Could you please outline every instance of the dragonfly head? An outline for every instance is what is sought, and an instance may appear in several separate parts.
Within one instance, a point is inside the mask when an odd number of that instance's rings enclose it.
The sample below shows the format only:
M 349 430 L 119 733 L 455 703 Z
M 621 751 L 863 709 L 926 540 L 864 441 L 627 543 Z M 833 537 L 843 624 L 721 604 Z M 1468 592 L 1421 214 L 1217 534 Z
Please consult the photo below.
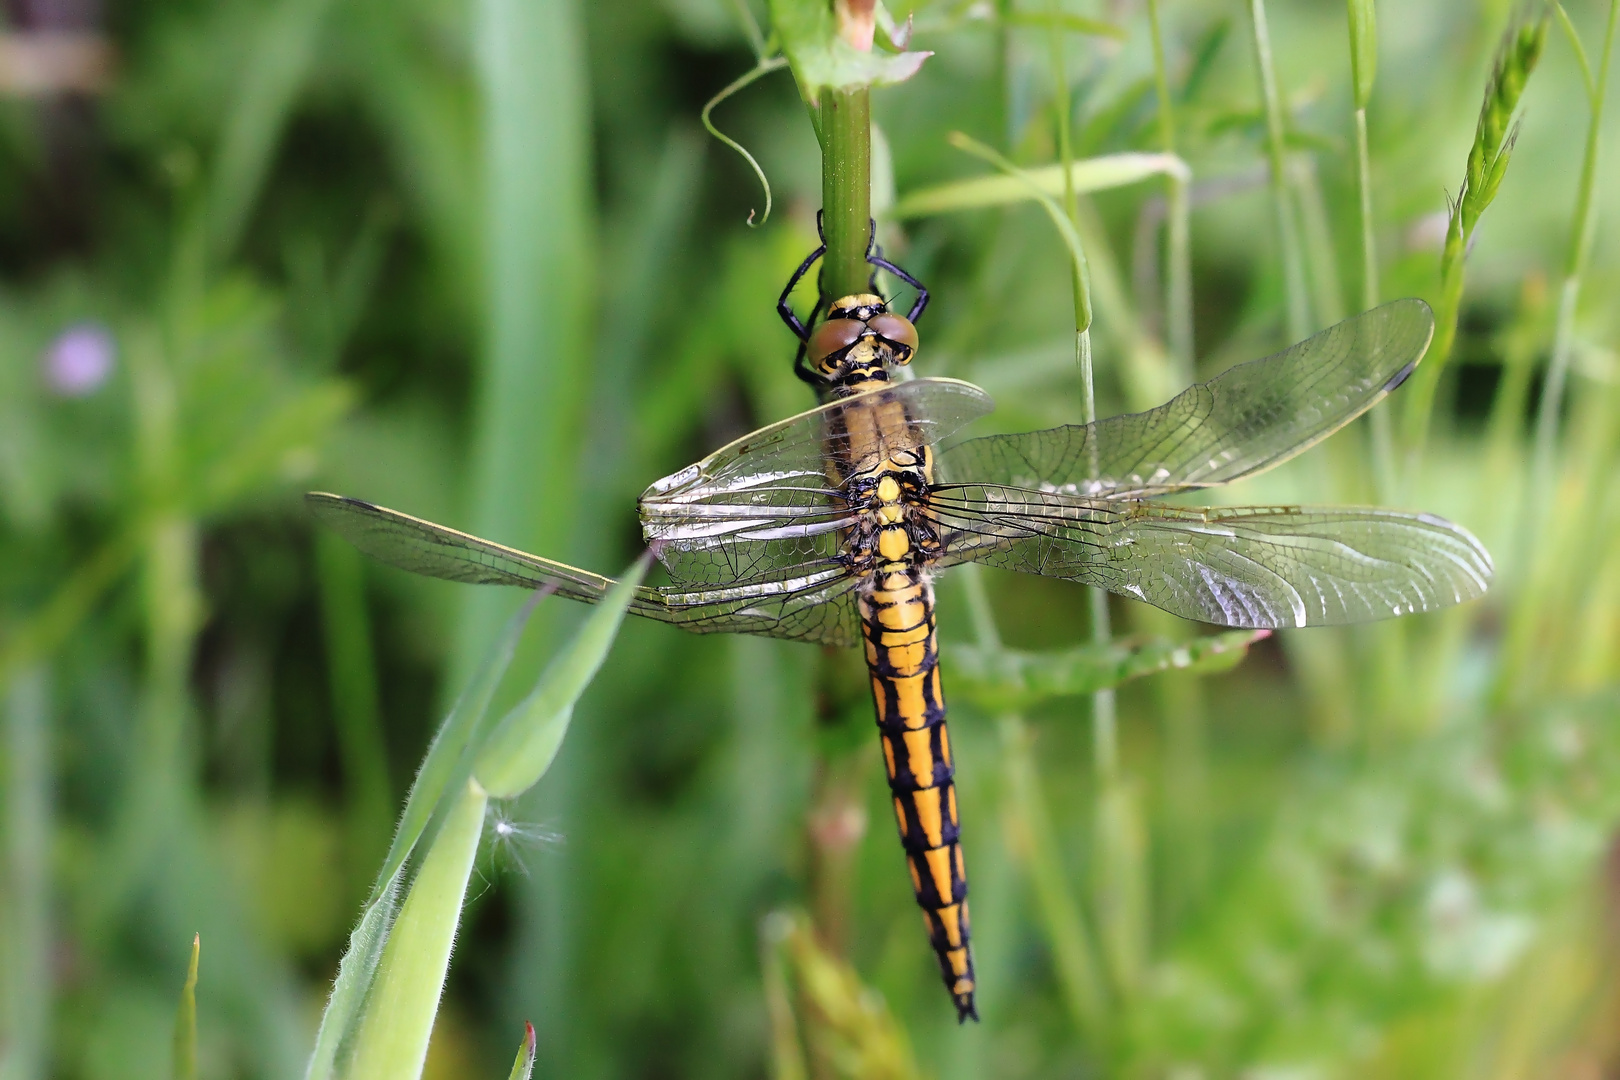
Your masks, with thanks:
M 874 294 L 854 294 L 837 300 L 812 334 L 808 343 L 808 360 L 816 373 L 839 390 L 856 391 L 868 383 L 889 381 L 889 367 L 909 364 L 920 343 L 914 325 L 903 316 L 890 312 L 882 298 Z

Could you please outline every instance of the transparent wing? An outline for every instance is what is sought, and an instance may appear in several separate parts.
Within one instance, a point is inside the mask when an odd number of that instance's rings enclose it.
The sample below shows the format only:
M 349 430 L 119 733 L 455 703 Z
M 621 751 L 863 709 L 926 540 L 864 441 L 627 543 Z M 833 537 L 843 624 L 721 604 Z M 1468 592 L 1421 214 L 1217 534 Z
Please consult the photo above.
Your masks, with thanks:
M 1149 502 L 1124 502 L 975 484 L 935 490 L 930 504 L 946 539 L 945 564 L 970 561 L 1100 586 L 1139 599 L 1186 618 L 1235 627 L 1289 627 L 1354 623 L 1437 609 L 1483 595 L 1493 572 L 1489 554 L 1468 531 L 1437 517 L 1367 508 L 1253 508 L 1190 509 Z
M 887 457 L 933 445 L 991 410 L 993 403 L 980 388 L 952 379 L 917 379 L 832 402 L 744 436 L 684 470 L 651 484 L 639 501 L 645 537 L 659 546 L 659 556 L 674 581 L 688 585 L 714 586 L 796 573 L 799 568 L 828 565 L 838 554 L 837 532 L 855 519 L 842 491 L 842 479 Z
M 837 560 L 804 561 L 791 567 L 768 567 L 734 579 L 723 588 L 641 587 L 631 605 L 633 613 L 700 633 L 737 632 L 841 646 L 853 645 L 859 639 L 853 592 L 854 582 Z M 323 493 L 310 493 L 305 497 L 315 516 L 367 554 L 397 568 L 432 577 L 464 583 L 513 585 L 527 588 L 554 587 L 559 595 L 591 604 L 601 600 L 614 580 L 355 499 Z
M 944 474 L 950 478 L 1109 498 L 1136 498 L 1225 483 L 1281 463 L 1343 427 L 1400 385 L 1423 356 L 1433 332 L 1433 316 L 1424 301 L 1404 298 L 1348 319 L 1273 356 L 1236 366 L 1207 382 L 1193 386 L 1158 408 L 1081 425 L 970 440 L 944 455 Z

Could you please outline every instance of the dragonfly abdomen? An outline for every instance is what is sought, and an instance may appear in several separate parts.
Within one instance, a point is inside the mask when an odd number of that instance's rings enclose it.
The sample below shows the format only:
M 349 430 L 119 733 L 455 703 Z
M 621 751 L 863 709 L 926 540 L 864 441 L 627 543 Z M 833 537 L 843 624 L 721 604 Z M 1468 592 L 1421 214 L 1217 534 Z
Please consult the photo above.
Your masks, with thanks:
M 861 594 L 860 611 L 879 730 L 900 838 L 907 857 L 917 903 L 921 906 L 946 987 L 956 1003 L 960 1019 L 976 1018 L 965 865 L 961 851 L 953 765 L 939 672 L 933 591 L 921 567 L 890 563 L 874 574 L 876 587 Z

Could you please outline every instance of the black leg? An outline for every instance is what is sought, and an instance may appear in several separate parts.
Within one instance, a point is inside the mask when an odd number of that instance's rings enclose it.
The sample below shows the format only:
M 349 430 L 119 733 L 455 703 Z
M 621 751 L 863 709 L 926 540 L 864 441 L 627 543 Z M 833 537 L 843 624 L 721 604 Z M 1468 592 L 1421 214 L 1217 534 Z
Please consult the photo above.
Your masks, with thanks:
M 780 295 L 776 311 L 787 326 L 802 343 L 807 342 L 809 335 L 808 325 L 814 325 L 816 314 L 823 301 L 818 284 L 818 301 L 807 323 L 800 321 L 792 309 L 790 301 L 791 293 L 814 263 L 824 255 L 826 250 L 823 222 L 823 212 L 818 210 L 816 217 L 818 236 L 822 243 L 799 265 Z M 803 351 L 801 346 L 800 354 L 802 359 Z
M 805 323 L 801 321 L 793 311 L 790 300 L 791 293 L 815 262 L 823 256 L 826 249 L 823 243 L 815 249 L 800 265 L 794 273 L 779 297 L 777 312 L 787 326 L 802 343 L 808 340 L 809 331 Z M 814 314 L 809 321 L 814 322 Z
M 877 245 L 875 219 L 869 219 L 870 223 L 869 241 L 866 258 L 867 263 L 893 274 L 917 291 L 918 296 L 908 316 L 909 321 L 916 323 L 929 302 L 929 292 L 919 281 L 897 266 L 884 258 L 881 247 Z M 870 287 L 876 293 L 875 270 Z
M 916 323 L 927 306 L 929 299 L 929 292 L 920 282 L 905 271 L 882 257 L 881 252 L 867 257 L 867 262 L 894 275 L 918 291 L 918 296 L 908 316 L 911 322 Z
M 807 339 L 800 342 L 797 352 L 794 365 L 794 373 L 802 381 L 819 390 L 826 385 L 826 379 L 807 365 Z M 819 299 L 813 308 L 808 321 L 810 325 L 814 325 L 822 309 L 822 300 Z

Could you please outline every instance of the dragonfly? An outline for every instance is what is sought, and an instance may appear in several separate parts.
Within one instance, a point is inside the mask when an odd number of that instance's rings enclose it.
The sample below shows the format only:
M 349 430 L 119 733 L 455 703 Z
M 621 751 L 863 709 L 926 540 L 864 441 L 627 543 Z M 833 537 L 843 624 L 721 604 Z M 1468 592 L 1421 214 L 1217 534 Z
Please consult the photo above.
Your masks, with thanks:
M 1490 555 L 1468 531 L 1437 516 L 1384 509 L 1287 506 L 1192 508 L 1166 498 L 1235 481 L 1275 467 L 1342 428 L 1396 389 L 1422 358 L 1433 332 L 1432 312 L 1420 299 L 1397 300 L 1347 320 L 1274 355 L 1233 367 L 1149 411 L 1019 434 L 957 437 L 994 407 L 983 389 L 949 378 L 903 378 L 920 345 L 915 324 L 874 292 L 835 299 L 813 332 L 796 325 L 804 347 L 795 365 L 827 398 L 822 405 L 750 433 L 647 487 L 638 504 L 643 533 L 666 570 L 667 583 L 637 588 L 630 611 L 696 633 L 741 633 L 864 650 L 893 808 L 916 899 L 959 1022 L 977 1018 L 967 881 L 942 680 L 934 588 L 936 574 L 954 565 L 976 563 L 1101 587 L 1200 622 L 1233 627 L 1276 628 L 1357 623 L 1434 610 L 1482 596 L 1493 574 Z M 372 557 L 408 571 L 458 582 L 549 588 L 576 601 L 599 602 L 615 582 L 609 578 L 352 498 L 313 492 L 306 497 L 316 516 Z

